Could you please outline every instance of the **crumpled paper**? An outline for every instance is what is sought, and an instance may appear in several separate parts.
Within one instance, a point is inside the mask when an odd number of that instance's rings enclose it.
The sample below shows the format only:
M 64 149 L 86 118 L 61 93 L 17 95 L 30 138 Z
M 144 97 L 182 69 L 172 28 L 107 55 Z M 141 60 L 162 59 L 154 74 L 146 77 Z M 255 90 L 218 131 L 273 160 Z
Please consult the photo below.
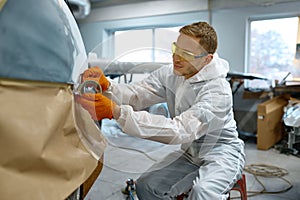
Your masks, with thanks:
M 1 109 L 0 118 L 0 191 L 2 200 L 12 200 L 16 199 L 29 200 L 52 200 L 65 199 L 89 177 L 98 164 L 98 160 L 102 155 L 106 146 L 106 142 L 101 132 L 89 115 L 81 106 L 75 103 L 71 86 L 67 84 L 63 84 L 40 82 L 0 79 L 0 105 Z

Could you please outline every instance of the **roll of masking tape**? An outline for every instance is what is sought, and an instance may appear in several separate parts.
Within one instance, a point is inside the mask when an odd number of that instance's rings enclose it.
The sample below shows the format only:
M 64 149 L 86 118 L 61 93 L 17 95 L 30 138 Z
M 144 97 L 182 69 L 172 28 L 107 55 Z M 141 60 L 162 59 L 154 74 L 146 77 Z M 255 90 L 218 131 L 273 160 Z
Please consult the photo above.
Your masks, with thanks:
M 94 94 L 98 93 L 102 93 L 102 89 L 98 82 L 97 82 L 93 80 L 87 80 L 83 82 L 79 85 L 79 86 L 77 90 L 77 92 L 81 95 L 86 93 L 90 93 Z

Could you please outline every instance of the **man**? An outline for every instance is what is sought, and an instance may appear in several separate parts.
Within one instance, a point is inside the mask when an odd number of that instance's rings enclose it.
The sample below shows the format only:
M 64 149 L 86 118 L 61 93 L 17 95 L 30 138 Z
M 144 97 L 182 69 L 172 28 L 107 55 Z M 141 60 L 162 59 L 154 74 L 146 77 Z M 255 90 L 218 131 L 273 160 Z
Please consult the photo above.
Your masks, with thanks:
M 232 101 L 231 88 L 225 77 L 229 69 L 228 63 L 216 55 L 217 43 L 217 36 L 215 30 L 207 22 L 200 22 L 182 27 L 177 40 L 172 46 L 173 58 L 173 65 L 162 67 L 150 74 L 148 78 L 140 82 L 132 84 L 117 84 L 109 83 L 99 68 L 91 68 L 82 75 L 84 80 L 92 79 L 98 81 L 107 93 L 111 93 L 112 97 L 108 98 L 101 94 L 87 94 L 76 98 L 90 113 L 94 119 L 113 118 L 118 122 L 124 132 L 130 135 L 169 144 L 182 144 L 183 154 L 171 153 L 161 162 L 157 163 L 137 180 L 137 194 L 140 200 L 175 199 L 177 195 L 190 191 L 188 199 L 202 199 L 206 200 L 217 199 L 227 199 L 229 190 L 241 175 L 244 164 L 244 144 L 238 137 L 232 109 Z M 141 110 L 160 102 L 167 102 L 171 118 L 151 114 Z

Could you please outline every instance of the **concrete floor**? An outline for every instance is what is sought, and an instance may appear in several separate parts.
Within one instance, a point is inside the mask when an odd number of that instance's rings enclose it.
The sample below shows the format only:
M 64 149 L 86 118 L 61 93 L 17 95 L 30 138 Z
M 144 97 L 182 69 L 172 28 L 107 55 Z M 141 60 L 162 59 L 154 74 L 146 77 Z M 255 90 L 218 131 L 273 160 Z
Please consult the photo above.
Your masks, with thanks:
M 106 121 L 102 129 L 109 142 L 104 155 L 104 167 L 95 183 L 84 200 L 121 200 L 126 199 L 126 196 L 122 194 L 121 190 L 125 188 L 127 179 L 132 178 L 135 180 L 155 162 L 162 158 L 169 153 L 173 151 L 179 150 L 179 145 L 165 145 L 158 143 L 129 136 L 121 132 L 115 124 L 110 121 Z M 251 191 L 261 191 L 263 188 L 251 173 L 245 172 L 247 184 L 248 196 L 248 200 L 296 200 L 300 199 L 300 158 L 292 155 L 281 154 L 281 153 L 273 148 L 266 151 L 257 150 L 255 142 L 253 139 L 245 140 L 246 166 L 262 164 L 282 168 L 288 171 L 288 174 L 283 177 L 294 186 L 289 191 L 276 194 L 261 194 L 252 196 Z M 262 177 L 258 176 L 259 181 L 261 181 L 265 187 L 267 191 L 279 191 L 289 187 L 288 183 L 279 178 Z M 232 199 L 240 199 L 239 194 L 234 190 L 231 194 Z

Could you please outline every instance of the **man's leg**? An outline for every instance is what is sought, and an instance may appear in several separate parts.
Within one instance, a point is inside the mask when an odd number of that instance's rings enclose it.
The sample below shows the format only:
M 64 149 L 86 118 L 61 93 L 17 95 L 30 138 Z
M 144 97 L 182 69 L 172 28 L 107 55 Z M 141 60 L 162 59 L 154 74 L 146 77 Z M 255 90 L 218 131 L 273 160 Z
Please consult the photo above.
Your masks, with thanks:
M 149 172 L 142 175 L 137 181 L 137 194 L 140 200 L 175 199 L 176 196 L 190 190 L 189 199 L 193 200 L 214 199 L 227 199 L 229 191 L 235 182 L 240 178 L 244 164 L 244 155 L 241 154 L 229 148 L 218 147 L 210 152 L 203 158 L 201 158 L 198 166 L 190 162 L 190 159 L 186 159 L 183 155 L 176 160 L 174 159 L 174 155 L 169 155 L 166 160 L 151 167 Z M 171 163 L 172 158 L 175 161 Z M 170 165 L 166 165 L 167 162 Z
M 178 195 L 189 190 L 192 186 L 193 181 L 198 174 L 199 167 L 188 160 L 181 154 L 175 152 L 170 154 L 161 162 L 154 165 L 145 173 L 137 180 L 136 185 L 137 195 L 140 200 L 159 200 L 166 199 L 164 200 L 174 199 Z
M 228 197 L 228 193 L 234 184 L 241 176 L 243 169 L 245 160 L 244 159 L 244 155 L 240 153 L 225 145 L 215 149 L 207 154 L 203 159 L 203 163 L 199 169 L 199 175 L 193 183 L 192 189 L 189 195 L 189 200 L 215 199 L 222 200 L 226 200 Z

